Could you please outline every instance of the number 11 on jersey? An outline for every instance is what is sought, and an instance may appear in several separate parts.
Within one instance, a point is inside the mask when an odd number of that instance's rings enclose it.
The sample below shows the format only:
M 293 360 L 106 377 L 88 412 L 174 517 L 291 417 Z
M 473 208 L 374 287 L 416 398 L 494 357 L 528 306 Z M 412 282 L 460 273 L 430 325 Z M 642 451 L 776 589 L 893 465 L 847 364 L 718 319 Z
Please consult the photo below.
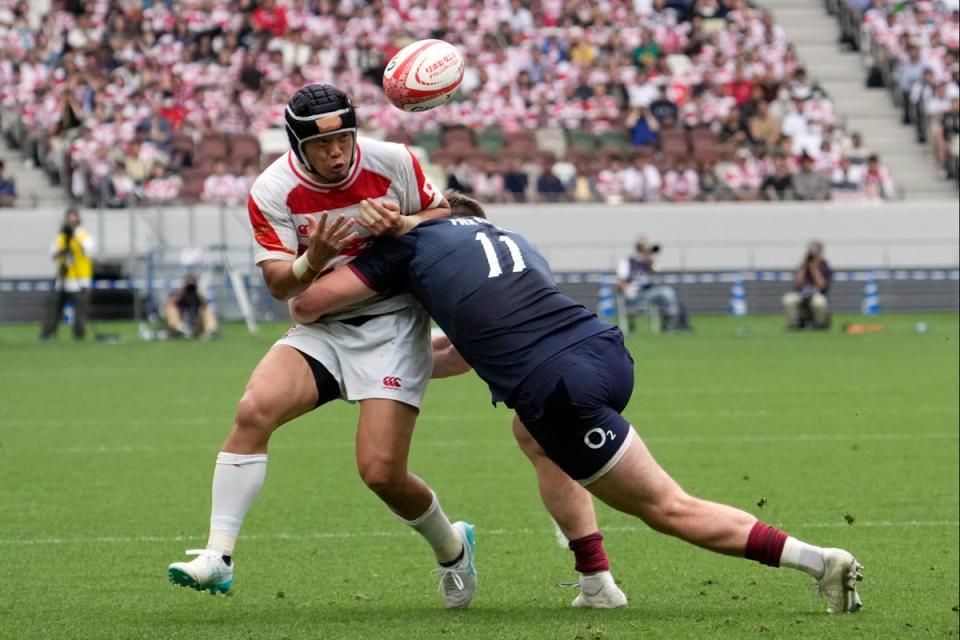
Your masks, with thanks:
M 494 278 L 502 275 L 503 269 L 501 265 L 494 245 L 489 236 L 483 232 L 478 232 L 475 237 L 480 243 L 483 249 L 489 265 L 489 278 Z M 524 260 L 519 247 L 512 239 L 504 235 L 498 235 L 497 239 L 509 248 L 508 249 L 513 263 L 512 273 L 517 273 L 522 272 L 526 267 Z

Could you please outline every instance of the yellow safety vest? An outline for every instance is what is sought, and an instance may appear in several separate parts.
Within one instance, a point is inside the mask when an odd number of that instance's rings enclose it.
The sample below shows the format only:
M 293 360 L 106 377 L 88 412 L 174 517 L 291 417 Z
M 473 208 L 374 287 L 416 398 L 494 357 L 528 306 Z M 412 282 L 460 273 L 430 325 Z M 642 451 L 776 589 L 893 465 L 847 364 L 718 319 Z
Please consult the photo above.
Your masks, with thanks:
M 93 261 L 85 252 L 81 243 L 89 237 L 89 232 L 78 227 L 69 243 L 69 252 L 63 259 L 66 266 L 66 271 L 57 274 L 66 283 L 71 282 L 83 287 L 90 287 L 93 275 Z M 61 251 L 65 248 L 66 236 L 61 233 L 56 238 L 56 251 Z M 60 263 L 58 260 L 58 268 Z

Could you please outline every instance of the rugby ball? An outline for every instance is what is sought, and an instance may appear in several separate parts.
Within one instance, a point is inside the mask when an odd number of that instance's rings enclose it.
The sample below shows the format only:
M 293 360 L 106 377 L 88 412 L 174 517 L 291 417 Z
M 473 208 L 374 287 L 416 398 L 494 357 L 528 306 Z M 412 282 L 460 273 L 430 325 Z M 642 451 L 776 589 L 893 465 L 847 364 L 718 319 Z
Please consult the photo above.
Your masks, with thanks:
M 464 61 L 458 49 L 450 43 L 435 39 L 428 39 L 415 42 L 402 49 L 388 62 L 383 75 L 383 89 L 390 102 L 399 109 L 409 112 L 420 112 L 429 110 L 447 103 L 451 98 L 462 80 L 464 71 Z

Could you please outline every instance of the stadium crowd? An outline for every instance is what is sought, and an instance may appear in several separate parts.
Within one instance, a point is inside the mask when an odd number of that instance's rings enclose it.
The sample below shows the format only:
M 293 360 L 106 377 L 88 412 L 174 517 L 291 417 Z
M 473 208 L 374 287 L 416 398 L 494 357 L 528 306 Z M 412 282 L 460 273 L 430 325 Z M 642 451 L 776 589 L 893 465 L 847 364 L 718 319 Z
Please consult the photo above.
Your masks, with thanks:
M 287 97 L 309 81 L 348 87 L 366 134 L 419 145 L 428 171 L 460 189 L 492 201 L 555 200 L 654 201 L 793 199 L 884 199 L 895 195 L 891 177 L 857 134 L 845 131 L 828 96 L 809 78 L 774 17 L 742 0 L 540 0 L 371 2 L 319 0 L 53 0 L 49 10 L 35 14 L 24 0 L 0 0 L 0 123 L 6 136 L 76 199 L 117 207 L 131 202 L 242 201 L 259 167 L 283 150 L 282 115 Z M 379 84 L 385 62 L 406 43 L 429 36 L 459 44 L 467 64 L 457 101 L 442 109 L 408 115 L 388 105 Z
M 902 122 L 915 126 L 918 143 L 929 143 L 942 176 L 960 180 L 960 0 L 897 2 L 890 0 L 846 0 L 829 8 L 837 14 L 845 39 L 868 55 L 871 63 L 868 84 L 889 87 L 892 99 L 902 111 Z

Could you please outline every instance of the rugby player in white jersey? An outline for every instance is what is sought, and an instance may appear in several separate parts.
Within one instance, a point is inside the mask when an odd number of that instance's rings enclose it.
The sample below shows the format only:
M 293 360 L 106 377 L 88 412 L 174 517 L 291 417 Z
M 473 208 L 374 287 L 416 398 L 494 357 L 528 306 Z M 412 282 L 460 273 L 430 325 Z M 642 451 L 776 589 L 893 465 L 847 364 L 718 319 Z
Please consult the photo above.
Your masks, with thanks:
M 433 491 L 420 479 L 407 471 L 407 457 L 416 417 L 430 375 L 444 377 L 442 352 L 435 368 L 428 335 L 429 320 L 419 305 L 406 294 L 374 301 L 312 324 L 295 326 L 271 348 L 254 371 L 239 404 L 233 428 L 215 465 L 209 539 L 205 549 L 187 551 L 198 556 L 193 561 L 172 563 L 167 570 L 173 583 L 221 594 L 232 588 L 234 546 L 243 520 L 264 481 L 269 438 L 277 427 L 341 396 L 360 405 L 356 456 L 361 477 L 398 517 L 422 535 L 435 550 L 447 607 L 467 607 L 475 591 L 476 575 L 472 560 L 473 528 L 465 523 L 450 524 Z M 436 188 L 426 179 L 415 157 L 402 145 L 356 137 L 356 115 L 345 94 L 327 85 L 312 85 L 295 94 L 285 111 L 291 150 L 265 170 L 253 185 L 247 207 L 259 249 L 256 259 L 273 296 L 289 300 L 306 289 L 320 274 L 347 262 L 363 250 L 373 234 L 402 234 L 418 220 L 449 215 L 449 206 Z M 599 608 L 626 606 L 626 598 L 613 582 L 589 495 L 540 454 L 528 452 L 539 476 L 545 505 L 571 542 L 581 574 L 581 592 L 573 606 Z M 326 248 L 331 244 L 349 245 L 335 260 Z M 344 221 L 363 215 L 362 227 Z
M 472 559 L 473 531 L 468 523 L 451 524 L 430 487 L 407 470 L 407 458 L 414 425 L 432 369 L 428 316 L 408 294 L 374 300 L 318 323 L 295 326 L 269 350 L 252 374 L 240 400 L 232 430 L 215 464 L 209 538 L 205 549 L 188 551 L 196 559 L 170 564 L 168 574 L 172 582 L 203 591 L 226 593 L 232 587 L 234 546 L 244 517 L 264 482 L 269 438 L 277 427 L 335 398 L 360 403 L 356 448 L 357 465 L 362 479 L 401 520 L 425 537 L 436 554 L 446 607 L 464 607 L 473 596 L 476 580 Z M 330 85 L 309 85 L 295 94 L 288 104 L 285 117 L 292 150 L 272 163 L 253 184 L 247 206 L 258 250 L 255 258 L 273 297 L 288 300 L 305 290 L 321 273 L 347 261 L 362 251 L 373 233 L 401 234 L 411 224 L 412 214 L 424 219 L 449 216 L 449 207 L 441 193 L 426 179 L 415 156 L 403 145 L 357 137 L 356 114 L 346 95 Z M 360 215 L 360 203 L 379 213 L 376 223 L 354 229 L 347 221 Z M 322 231 L 325 240 L 347 241 L 351 246 L 333 261 L 318 238 Z

